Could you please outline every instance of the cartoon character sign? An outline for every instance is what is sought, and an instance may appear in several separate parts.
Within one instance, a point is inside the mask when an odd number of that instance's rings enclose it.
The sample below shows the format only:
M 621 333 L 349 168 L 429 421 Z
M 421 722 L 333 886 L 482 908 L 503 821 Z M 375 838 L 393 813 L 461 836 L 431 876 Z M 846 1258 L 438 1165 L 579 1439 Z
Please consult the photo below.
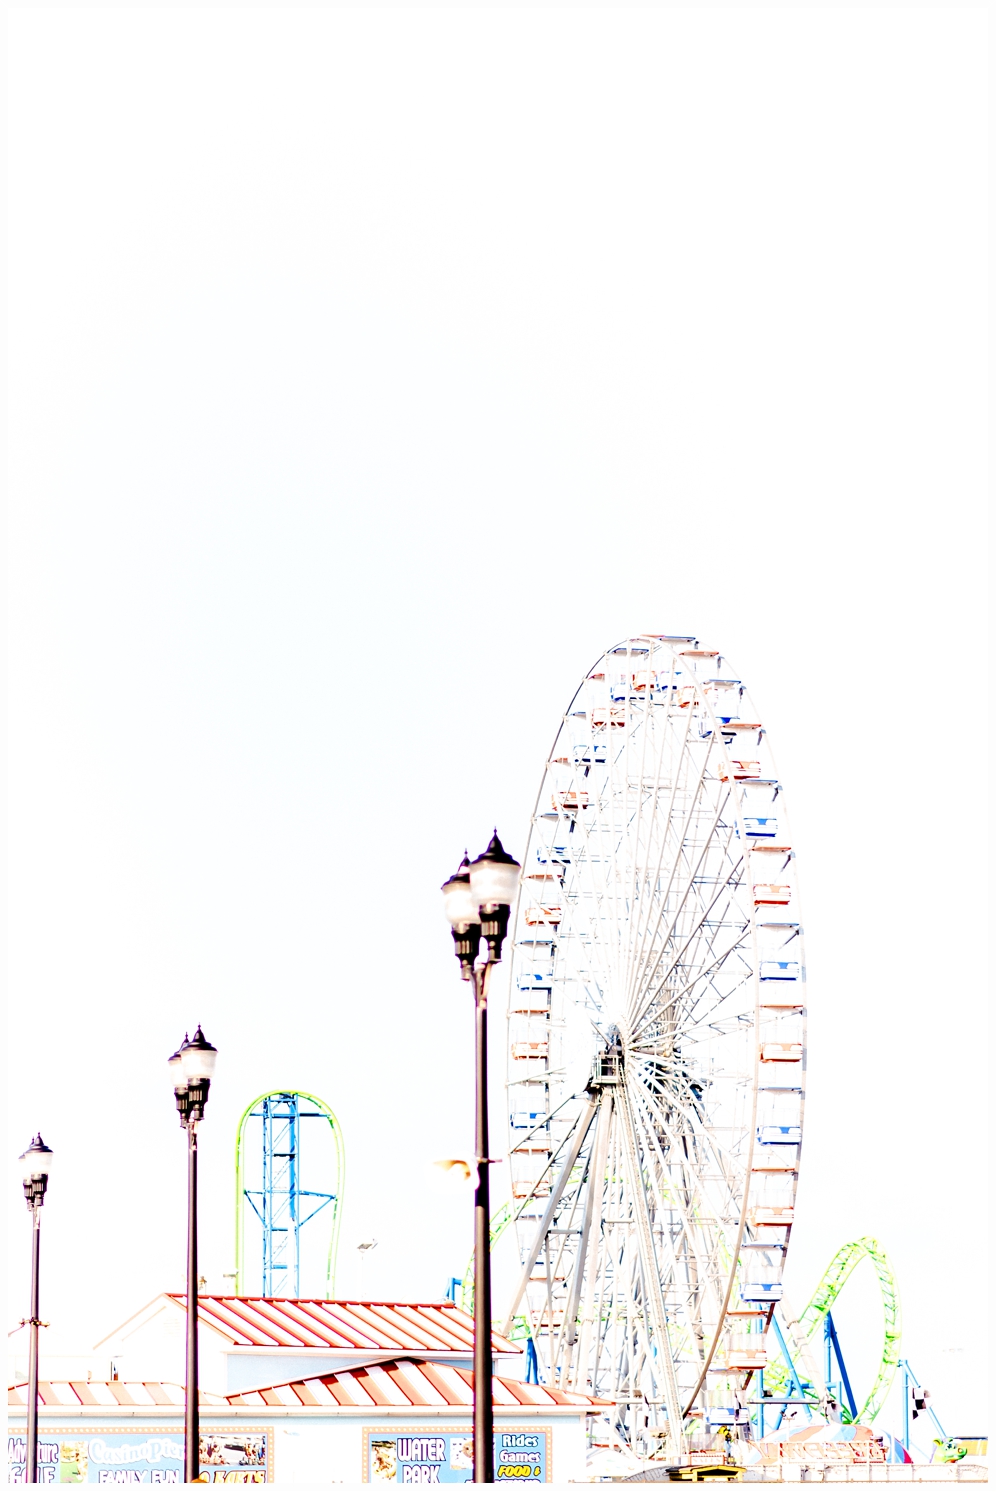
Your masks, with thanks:
M 87 1479 L 88 1466 L 87 1443 L 82 1441 L 70 1441 L 59 1444 L 59 1465 L 58 1482 L 62 1484 L 71 1483 L 84 1483 Z

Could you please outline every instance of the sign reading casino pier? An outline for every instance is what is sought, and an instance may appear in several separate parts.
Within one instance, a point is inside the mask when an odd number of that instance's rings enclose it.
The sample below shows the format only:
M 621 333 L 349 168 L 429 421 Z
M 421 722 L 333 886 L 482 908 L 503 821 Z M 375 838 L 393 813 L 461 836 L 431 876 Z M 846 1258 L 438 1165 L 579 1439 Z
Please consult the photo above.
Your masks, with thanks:
M 39 1482 L 45 1484 L 182 1484 L 184 1461 L 183 1432 L 180 1428 L 79 1430 L 45 1427 L 40 1434 L 38 1446 Z M 200 1433 L 200 1471 L 213 1483 L 272 1483 L 272 1430 L 217 1429 Z M 8 1483 L 25 1483 L 26 1443 L 24 1431 L 8 1435 Z

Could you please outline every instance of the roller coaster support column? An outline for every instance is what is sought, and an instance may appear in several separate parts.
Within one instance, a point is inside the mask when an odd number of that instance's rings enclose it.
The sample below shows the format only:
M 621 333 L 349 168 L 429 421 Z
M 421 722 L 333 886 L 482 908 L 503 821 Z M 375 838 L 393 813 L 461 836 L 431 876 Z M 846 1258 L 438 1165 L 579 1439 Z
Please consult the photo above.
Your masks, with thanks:
M 843 1417 L 850 1422 L 857 1421 L 858 1407 L 854 1397 L 846 1367 L 844 1363 L 837 1333 L 831 1314 L 827 1311 L 824 1322 L 824 1330 L 826 1365 L 825 1385 L 829 1396 L 832 1390 L 833 1361 L 835 1356 L 840 1378 L 842 1393 L 846 1398 L 847 1407 Z
M 941 1439 L 946 1442 L 949 1436 L 929 1402 L 930 1392 L 919 1386 L 914 1373 L 906 1360 L 902 1358 L 900 1365 L 903 1375 L 903 1444 L 906 1451 L 910 1452 L 910 1417 L 912 1408 L 914 1420 L 921 1412 L 926 1411 Z
M 905 1452 L 909 1454 L 910 1442 L 910 1374 L 907 1362 L 903 1360 L 901 1364 L 903 1379 L 903 1445 Z
M 786 1400 L 782 1406 L 774 1429 L 779 1430 L 789 1404 L 794 1404 L 794 1397 L 798 1392 L 799 1404 L 804 1404 L 810 1414 L 815 1401 L 811 1393 L 807 1393 L 805 1385 L 799 1375 L 777 1315 L 772 1317 L 772 1323 L 788 1372 L 788 1390 Z
M 517 896 L 521 866 L 504 851 L 496 833 L 486 851 L 471 864 L 466 853 L 457 873 L 443 885 L 444 908 L 451 930 L 463 980 L 472 982 L 475 1004 L 476 1075 L 475 1188 L 473 1481 L 476 1485 L 494 1483 L 493 1348 L 491 1307 L 490 1222 L 487 1036 L 487 997 L 491 970 L 500 959 L 513 903 Z M 486 943 L 487 955 L 482 964 L 477 962 L 481 939 Z

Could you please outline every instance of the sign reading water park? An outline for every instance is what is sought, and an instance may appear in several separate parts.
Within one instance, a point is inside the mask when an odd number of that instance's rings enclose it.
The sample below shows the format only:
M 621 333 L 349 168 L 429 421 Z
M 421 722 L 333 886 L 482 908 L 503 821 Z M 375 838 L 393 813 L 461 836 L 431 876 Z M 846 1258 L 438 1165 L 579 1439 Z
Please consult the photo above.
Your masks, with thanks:
M 382 1429 L 364 1429 L 364 1482 L 377 1483 L 420 1484 L 471 1483 L 473 1474 L 473 1436 L 468 1427 L 431 1429 L 393 1426 Z M 494 1482 L 547 1483 L 551 1481 L 550 1448 L 550 1431 L 548 1427 L 494 1431 Z
M 182 1484 L 184 1464 L 183 1428 L 102 1428 L 85 1432 L 78 1429 L 45 1427 L 38 1436 L 38 1477 L 41 1484 Z M 246 1484 L 272 1483 L 272 1430 L 217 1429 L 200 1435 L 200 1471 L 211 1483 Z M 26 1449 L 24 1429 L 8 1435 L 8 1483 L 25 1483 Z

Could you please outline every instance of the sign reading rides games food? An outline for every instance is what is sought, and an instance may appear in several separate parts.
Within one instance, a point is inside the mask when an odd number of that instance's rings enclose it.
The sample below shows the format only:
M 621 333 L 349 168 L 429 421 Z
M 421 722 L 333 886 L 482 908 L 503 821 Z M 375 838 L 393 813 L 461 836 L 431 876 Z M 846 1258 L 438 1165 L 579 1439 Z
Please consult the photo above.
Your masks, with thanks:
M 39 1482 L 47 1484 L 182 1484 L 184 1464 L 183 1428 L 111 1428 L 89 1430 L 45 1427 L 40 1433 L 38 1446 Z M 218 1428 L 200 1435 L 200 1471 L 211 1483 L 246 1484 L 272 1483 L 272 1429 L 252 1431 Z M 26 1443 L 24 1431 L 8 1435 L 8 1483 L 25 1483 Z
M 364 1481 L 374 1483 L 422 1484 L 471 1483 L 473 1470 L 473 1439 L 471 1429 L 466 1427 L 429 1430 L 423 1428 L 399 1427 L 364 1430 Z M 547 1483 L 551 1480 L 550 1428 L 515 1428 L 501 1431 L 496 1428 L 494 1438 L 494 1482 Z

